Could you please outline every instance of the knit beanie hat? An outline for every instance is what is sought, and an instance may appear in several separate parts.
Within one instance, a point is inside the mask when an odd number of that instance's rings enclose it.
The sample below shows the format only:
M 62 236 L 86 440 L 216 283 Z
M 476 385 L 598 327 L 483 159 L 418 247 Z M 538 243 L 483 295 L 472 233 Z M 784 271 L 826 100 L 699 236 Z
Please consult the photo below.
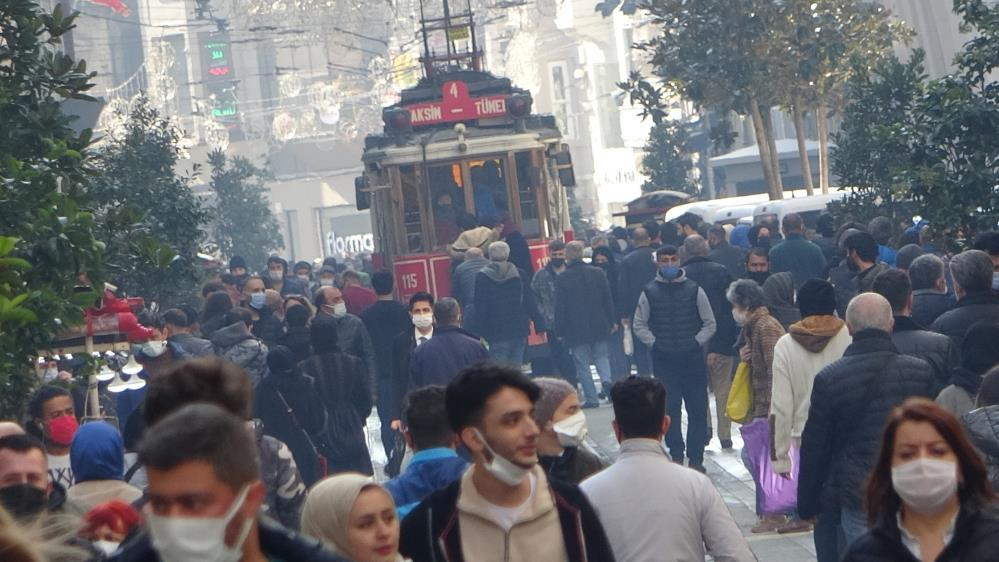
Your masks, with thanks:
M 233 256 L 229 262 L 229 269 L 231 270 L 237 268 L 242 268 L 246 269 L 247 267 L 246 262 L 244 258 L 240 256 Z
M 836 309 L 836 304 L 835 291 L 833 287 L 829 282 L 822 280 L 813 278 L 808 280 L 798 289 L 797 298 L 799 310 L 802 318 L 818 315 L 832 315 Z
M 563 379 L 550 377 L 540 377 L 533 380 L 541 390 L 539 398 L 535 404 L 535 411 L 534 418 L 540 429 L 543 428 L 546 424 L 552 420 L 554 413 L 566 398 L 571 394 L 576 393 L 576 389 Z
M 984 322 L 980 322 L 973 325 L 968 329 L 961 346 L 962 367 L 980 376 L 999 363 L 999 325 Z

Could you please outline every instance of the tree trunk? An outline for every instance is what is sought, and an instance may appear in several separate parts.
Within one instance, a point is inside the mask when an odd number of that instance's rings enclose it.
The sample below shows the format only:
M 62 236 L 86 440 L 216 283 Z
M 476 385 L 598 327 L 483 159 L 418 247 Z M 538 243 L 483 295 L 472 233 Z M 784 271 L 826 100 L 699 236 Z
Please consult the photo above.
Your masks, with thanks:
M 781 174 L 780 157 L 776 143 L 775 133 L 771 107 L 761 107 L 761 113 L 763 117 L 763 123 L 771 157 L 772 167 L 775 184 L 775 199 L 783 199 L 783 194 L 784 188 Z
M 802 109 L 803 103 L 799 95 L 794 95 L 792 102 L 792 111 L 796 134 L 797 144 L 804 185 L 808 196 L 814 195 L 814 188 L 809 156 L 808 155 L 806 143 L 806 134 L 804 118 L 804 113 Z
M 821 192 L 826 195 L 829 191 L 830 185 L 829 151 L 828 140 L 829 133 L 828 128 L 827 110 L 824 104 L 820 102 L 816 108 L 816 114 L 819 145 L 820 183 Z
M 750 112 L 754 128 L 758 150 L 759 150 L 760 162 L 764 177 L 768 194 L 771 200 L 779 199 L 782 194 L 778 195 L 776 184 L 775 171 L 773 165 L 773 156 L 770 151 L 770 145 L 767 139 L 767 134 L 761 109 L 755 98 L 751 97 L 749 102 Z

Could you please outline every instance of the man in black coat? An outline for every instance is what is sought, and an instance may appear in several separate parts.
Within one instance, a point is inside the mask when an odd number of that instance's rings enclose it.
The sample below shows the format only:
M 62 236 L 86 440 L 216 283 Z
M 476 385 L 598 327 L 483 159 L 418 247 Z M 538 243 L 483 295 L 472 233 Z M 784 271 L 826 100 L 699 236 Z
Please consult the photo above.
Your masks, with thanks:
M 590 371 L 591 362 L 595 364 L 601 380 L 605 385 L 611 382 L 609 338 L 618 328 L 609 282 L 602 269 L 582 263 L 584 245 L 577 240 L 566 244 L 565 252 L 567 267 L 556 279 L 555 333 L 569 350 L 576 364 L 576 373 L 585 393 L 584 408 L 599 407 L 599 399 Z
M 709 259 L 708 254 L 708 245 L 703 238 L 697 235 L 691 235 L 684 240 L 683 247 L 687 259 L 683 267 L 688 279 L 698 284 L 704 292 L 710 302 L 716 325 L 716 332 L 708 342 L 706 361 L 709 386 L 715 395 L 716 407 L 716 430 L 723 449 L 732 449 L 731 430 L 731 420 L 724 414 L 732 381 L 735 361 L 735 346 L 738 330 L 733 317 L 731 304 L 726 297 L 726 292 L 733 279 L 726 267 Z
M 413 325 L 406 307 L 394 299 L 394 279 L 392 274 L 386 271 L 380 271 L 371 276 L 372 286 L 377 296 L 377 301 L 362 312 L 360 316 L 370 336 L 375 353 L 375 362 L 376 366 L 375 383 L 377 409 L 381 423 L 381 439 L 387 455 L 392 449 L 395 438 L 391 423 L 396 417 L 394 411 L 395 400 L 392 388 L 394 359 L 393 354 L 393 344 L 396 337 L 409 329 Z
M 535 304 L 528 274 L 509 261 L 510 247 L 505 241 L 491 243 L 487 250 L 491 262 L 476 276 L 474 300 L 475 320 L 472 330 L 488 342 L 490 355 L 493 359 L 519 365 L 523 363 L 530 327 L 529 323 L 532 319 L 538 332 L 545 331 L 544 321 Z
M 711 250 L 708 257 L 711 261 L 718 263 L 724 266 L 732 279 L 739 279 L 745 271 L 745 251 L 741 248 L 733 246 L 728 242 L 727 234 L 724 228 L 719 225 L 714 225 L 708 231 L 708 236 L 707 240 Z
M 865 293 L 854 298 L 847 307 L 846 321 L 853 340 L 841 359 L 831 364 L 818 373 L 815 379 L 808 416 L 801 439 L 798 509 L 802 519 L 818 516 L 815 533 L 816 549 L 821 552 L 820 559 L 839 560 L 835 537 L 841 528 L 849 544 L 867 530 L 862 512 L 864 483 L 874 464 L 881 447 L 882 431 L 889 412 L 908 398 L 917 396 L 931 399 L 935 396 L 938 384 L 932 367 L 922 359 L 900 354 L 890 340 L 893 323 L 891 306 L 885 298 L 875 293 Z
M 461 312 L 459 303 L 454 298 L 443 298 L 434 304 L 434 317 L 436 325 L 431 339 L 415 348 L 411 353 L 410 364 L 410 389 L 421 388 L 433 384 L 446 385 L 465 368 L 489 358 L 489 354 L 480 339 L 461 328 Z
M 929 327 L 944 313 L 954 308 L 956 301 L 953 295 L 947 293 L 947 287 L 944 273 L 945 265 L 941 258 L 933 254 L 925 254 L 916 258 L 910 265 L 907 271 L 913 292 L 912 319 L 920 326 Z
M 892 306 L 894 317 L 894 329 L 892 335 L 892 341 L 900 353 L 925 359 L 934 369 L 940 388 L 947 385 L 955 368 L 959 366 L 960 360 L 958 350 L 947 336 L 923 329 L 911 318 L 912 298 L 911 285 L 907 274 L 897 269 L 883 272 L 875 280 L 873 288 L 874 292 L 884 296 Z
M 981 250 L 969 250 L 951 258 L 950 267 L 953 278 L 955 292 L 958 298 L 955 308 L 941 315 L 932 325 L 932 330 L 948 336 L 959 346 L 968 328 L 973 324 L 980 321 L 999 323 L 999 297 L 992 292 L 992 284 L 994 265 L 989 255 Z
M 622 326 L 628 326 L 632 323 L 639 298 L 645 286 L 655 278 L 656 271 L 655 254 L 649 232 L 643 226 L 633 230 L 632 241 L 634 249 L 620 262 L 618 288 L 620 294 L 617 302 L 619 306 L 618 317 L 621 321 Z M 652 370 L 650 350 L 632 333 L 634 351 L 632 357 L 639 376 L 651 376 Z
M 429 292 L 417 292 L 410 297 L 408 312 L 413 326 L 412 330 L 407 329 L 396 336 L 393 342 L 392 405 L 392 426 L 400 426 L 404 400 L 410 389 L 410 361 L 414 350 L 421 345 L 430 341 L 434 333 L 434 318 L 433 314 L 434 298 Z

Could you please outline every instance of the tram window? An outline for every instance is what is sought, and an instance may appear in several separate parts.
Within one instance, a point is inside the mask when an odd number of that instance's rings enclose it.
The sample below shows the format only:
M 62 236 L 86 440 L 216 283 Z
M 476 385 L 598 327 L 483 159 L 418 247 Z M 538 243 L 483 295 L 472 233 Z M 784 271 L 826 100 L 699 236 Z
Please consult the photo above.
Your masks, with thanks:
M 403 204 L 403 218 L 406 241 L 406 251 L 414 253 L 423 251 L 422 223 L 419 204 L 419 185 L 420 179 L 415 166 L 400 166 L 400 175 Z
M 538 171 L 532 165 L 531 153 L 527 152 L 518 152 L 516 156 L 517 175 L 521 217 L 521 232 L 526 238 L 538 237 L 542 235 L 540 215 L 538 208 L 537 191 Z
M 456 164 L 433 166 L 429 167 L 428 174 L 433 210 L 436 246 L 445 246 L 454 242 L 463 231 L 458 224 L 458 217 L 466 213 L 466 209 L 460 165 Z
M 474 191 L 474 201 L 476 217 L 479 221 L 488 218 L 497 219 L 504 224 L 510 224 L 509 199 L 506 186 L 506 171 L 505 162 L 500 159 L 489 159 L 472 163 L 470 173 Z

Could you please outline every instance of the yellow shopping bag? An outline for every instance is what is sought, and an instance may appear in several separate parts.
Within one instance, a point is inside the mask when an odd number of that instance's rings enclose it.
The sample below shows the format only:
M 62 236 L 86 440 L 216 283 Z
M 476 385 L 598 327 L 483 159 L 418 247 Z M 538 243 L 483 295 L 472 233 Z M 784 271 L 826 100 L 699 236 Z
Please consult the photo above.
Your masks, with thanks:
M 752 389 L 750 375 L 750 366 L 745 362 L 740 362 L 737 368 L 736 373 L 730 391 L 726 405 L 726 416 L 736 423 L 743 423 L 750 417 L 752 408 Z

